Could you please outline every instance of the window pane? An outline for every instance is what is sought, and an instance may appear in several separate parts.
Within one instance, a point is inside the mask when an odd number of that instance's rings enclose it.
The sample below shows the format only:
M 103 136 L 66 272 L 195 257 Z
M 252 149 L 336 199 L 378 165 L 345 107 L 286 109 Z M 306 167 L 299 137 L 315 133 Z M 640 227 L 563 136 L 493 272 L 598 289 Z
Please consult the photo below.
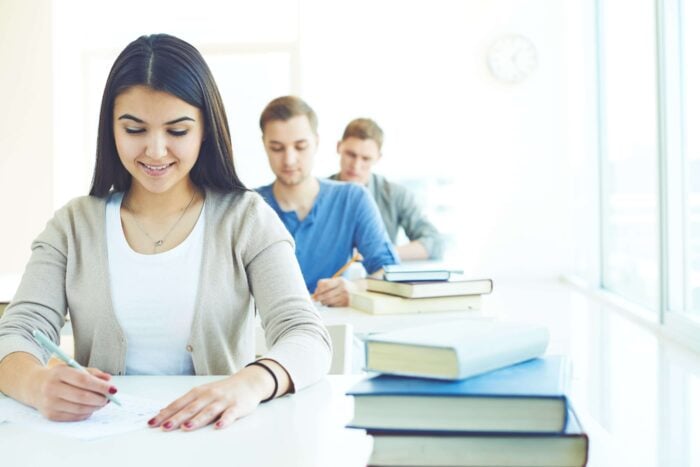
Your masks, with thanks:
M 693 27 L 700 19 L 700 4 L 696 1 L 683 1 L 681 18 L 683 22 L 682 29 L 682 76 L 684 87 L 684 94 L 682 99 L 685 111 L 684 120 L 684 162 L 687 179 L 685 185 L 686 255 L 686 305 L 692 313 L 700 315 L 700 135 L 697 130 L 700 126 L 700 63 L 697 58 L 700 53 L 700 32 L 697 27 Z
M 658 193 L 656 52 L 655 3 L 651 0 L 611 0 L 600 3 L 602 113 L 603 175 L 603 286 L 649 308 L 658 309 L 659 285 Z

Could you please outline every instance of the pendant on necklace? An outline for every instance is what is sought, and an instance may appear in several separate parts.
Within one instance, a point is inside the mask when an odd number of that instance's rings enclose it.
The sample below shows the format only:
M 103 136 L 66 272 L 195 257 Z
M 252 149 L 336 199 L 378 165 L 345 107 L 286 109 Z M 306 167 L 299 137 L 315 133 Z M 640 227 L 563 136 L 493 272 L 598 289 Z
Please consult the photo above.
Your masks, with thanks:
M 161 240 L 156 241 L 154 244 L 155 247 L 159 247 L 162 246 L 163 242 L 162 238 Z

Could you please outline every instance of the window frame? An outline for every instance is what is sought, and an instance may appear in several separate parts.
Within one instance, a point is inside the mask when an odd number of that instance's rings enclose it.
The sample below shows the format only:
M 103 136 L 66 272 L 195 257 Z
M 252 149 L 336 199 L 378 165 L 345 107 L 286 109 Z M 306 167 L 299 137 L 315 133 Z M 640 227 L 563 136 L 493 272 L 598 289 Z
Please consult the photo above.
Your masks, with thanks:
M 607 274 L 608 254 L 606 235 L 608 209 L 606 205 L 607 173 L 605 167 L 607 162 L 605 101 L 606 85 L 604 77 L 604 44 L 602 0 L 597 0 L 595 17 L 597 62 L 598 109 L 600 200 L 600 270 L 599 295 L 629 313 L 631 317 L 656 327 L 661 334 L 683 343 L 696 351 L 700 351 L 700 316 L 694 316 L 690 310 L 686 283 L 689 276 L 689 265 L 686 254 L 689 236 L 689 224 L 686 214 L 686 188 L 689 182 L 685 149 L 685 87 L 683 64 L 683 0 L 655 0 L 656 28 L 657 118 L 657 139 L 659 239 L 658 243 L 659 265 L 659 303 L 653 317 L 642 307 L 612 290 L 605 288 Z

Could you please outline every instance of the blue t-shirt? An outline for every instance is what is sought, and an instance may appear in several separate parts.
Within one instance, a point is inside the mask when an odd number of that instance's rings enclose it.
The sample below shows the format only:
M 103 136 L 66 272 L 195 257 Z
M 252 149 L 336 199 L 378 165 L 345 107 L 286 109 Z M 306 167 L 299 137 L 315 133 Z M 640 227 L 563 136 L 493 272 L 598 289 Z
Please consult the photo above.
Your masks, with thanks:
M 329 278 L 351 258 L 355 247 L 363 257 L 363 266 L 370 275 L 386 265 L 399 263 L 398 256 L 388 237 L 377 206 L 366 188 L 356 184 L 319 179 L 320 189 L 313 206 L 306 218 L 300 221 L 295 211 L 283 211 L 274 196 L 271 184 L 256 189 L 277 213 L 296 242 L 296 253 L 309 293 L 314 292 L 320 279 Z

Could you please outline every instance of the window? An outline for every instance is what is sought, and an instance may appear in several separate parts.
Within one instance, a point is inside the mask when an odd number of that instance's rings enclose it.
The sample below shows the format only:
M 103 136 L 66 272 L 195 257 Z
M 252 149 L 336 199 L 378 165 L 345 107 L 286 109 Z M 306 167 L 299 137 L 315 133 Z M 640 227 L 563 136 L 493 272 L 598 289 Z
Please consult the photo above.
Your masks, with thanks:
M 659 251 L 657 106 L 655 1 L 647 0 L 641 3 L 636 0 L 599 1 L 599 24 L 601 105 L 600 120 L 602 159 L 601 163 L 602 207 L 602 281 L 604 287 L 647 308 L 659 310 Z
M 270 171 L 261 138 L 261 131 L 258 124 L 260 113 L 272 98 L 293 93 L 292 87 L 297 71 L 295 44 L 291 43 L 280 46 L 259 46 L 253 51 L 236 50 L 233 46 L 227 52 L 209 53 L 205 48 L 202 52 L 216 79 L 227 112 L 237 173 L 247 187 L 252 188 L 265 184 L 271 183 L 274 177 Z
M 700 65 L 696 58 L 700 53 L 700 32 L 692 26 L 700 20 L 700 3 L 687 0 L 646 0 L 643 4 L 630 0 L 598 1 L 598 11 L 601 190 L 602 287 L 657 313 L 656 318 L 673 336 L 696 348 L 700 331 L 700 136 L 696 130 L 700 125 Z
M 694 26 L 700 19 L 700 4 L 695 1 L 686 1 L 682 3 L 681 26 L 681 79 L 683 86 L 682 98 L 683 108 L 683 130 L 682 135 L 683 165 L 686 178 L 684 185 L 685 211 L 684 215 L 685 221 L 685 309 L 696 316 L 700 316 L 700 134 L 698 130 L 700 126 L 700 63 L 698 59 L 700 52 L 700 31 Z

